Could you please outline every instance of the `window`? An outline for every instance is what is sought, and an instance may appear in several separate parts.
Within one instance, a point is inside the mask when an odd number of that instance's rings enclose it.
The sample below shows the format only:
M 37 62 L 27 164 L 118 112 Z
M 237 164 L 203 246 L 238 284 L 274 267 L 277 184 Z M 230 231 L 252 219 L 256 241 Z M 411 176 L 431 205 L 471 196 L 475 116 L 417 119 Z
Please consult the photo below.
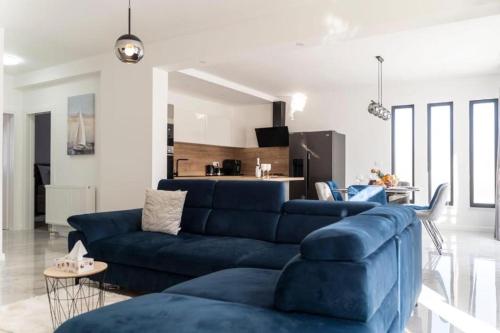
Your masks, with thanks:
M 434 103 L 428 104 L 427 108 L 428 114 L 427 113 L 428 153 L 428 176 L 429 202 L 439 184 L 446 183 L 450 184 L 448 204 L 453 206 L 453 102 L 446 102 L 444 103 Z
M 469 157 L 470 169 L 470 205 L 473 207 L 494 207 L 495 197 L 495 186 L 496 150 L 497 146 L 496 141 L 498 130 L 498 99 L 489 99 L 483 100 L 470 101 L 469 108 L 469 139 L 470 159 Z
M 407 105 L 403 106 L 392 106 L 392 173 L 396 175 L 400 181 L 409 182 L 412 186 L 414 183 L 414 105 Z

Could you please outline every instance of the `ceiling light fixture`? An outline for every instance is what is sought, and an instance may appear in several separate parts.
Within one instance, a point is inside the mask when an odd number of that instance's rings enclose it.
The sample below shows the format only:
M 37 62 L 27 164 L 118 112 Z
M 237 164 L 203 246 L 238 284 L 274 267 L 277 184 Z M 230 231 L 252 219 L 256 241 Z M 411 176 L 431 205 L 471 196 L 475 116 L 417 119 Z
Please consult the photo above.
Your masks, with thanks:
M 115 44 L 115 53 L 119 60 L 125 63 L 130 63 L 134 64 L 139 62 L 143 58 L 144 54 L 144 47 L 142 41 L 136 36 L 131 33 L 131 11 L 130 0 L 129 0 L 128 15 L 128 34 L 123 35 L 118 38 Z
M 20 64 L 24 62 L 23 59 L 15 55 L 11 54 L 5 53 L 3 57 L 3 65 L 6 66 L 15 66 Z
M 307 96 L 301 93 L 294 93 L 291 99 L 291 110 L 290 117 L 293 121 L 295 112 L 303 112 L 307 101 Z
M 382 80 L 382 64 L 385 60 L 380 56 L 376 56 L 378 63 L 378 101 L 376 102 L 372 100 L 371 101 L 368 106 L 368 112 L 384 120 L 389 120 L 391 117 L 391 112 L 383 106 L 383 94 L 382 87 L 383 89 Z

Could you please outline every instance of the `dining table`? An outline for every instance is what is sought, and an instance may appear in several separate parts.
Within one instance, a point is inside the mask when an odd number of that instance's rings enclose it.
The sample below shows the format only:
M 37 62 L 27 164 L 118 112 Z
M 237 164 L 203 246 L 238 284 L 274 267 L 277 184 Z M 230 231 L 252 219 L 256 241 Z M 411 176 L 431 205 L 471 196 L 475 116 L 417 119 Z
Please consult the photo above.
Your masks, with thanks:
M 410 203 L 411 198 L 412 194 L 420 190 L 419 188 L 411 186 L 395 186 L 393 187 L 387 187 L 385 190 L 389 204 L 406 204 Z
M 406 204 L 410 203 L 412 194 L 421 190 L 417 187 L 411 186 L 392 186 L 390 187 L 386 187 L 385 190 L 386 195 L 388 204 Z M 349 199 L 347 193 L 349 188 L 340 188 L 335 191 L 337 191 L 342 193 L 346 201 L 350 200 Z M 377 186 L 376 184 L 372 186 Z

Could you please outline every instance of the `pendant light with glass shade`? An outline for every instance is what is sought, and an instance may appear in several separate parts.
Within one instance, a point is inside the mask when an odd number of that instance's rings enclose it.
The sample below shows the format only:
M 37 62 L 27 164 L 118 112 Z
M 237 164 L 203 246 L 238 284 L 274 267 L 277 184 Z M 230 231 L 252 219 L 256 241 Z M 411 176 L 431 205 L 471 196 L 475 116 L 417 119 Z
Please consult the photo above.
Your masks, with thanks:
M 134 64 L 139 62 L 143 58 L 144 54 L 144 47 L 142 41 L 136 36 L 131 33 L 131 9 L 130 0 L 129 0 L 128 15 L 128 34 L 123 35 L 118 38 L 115 44 L 115 53 L 119 60 L 125 63 L 129 63 Z
M 371 101 L 368 106 L 368 112 L 384 120 L 389 120 L 391 117 L 391 112 L 383 106 L 383 93 L 382 88 L 383 90 L 382 79 L 382 64 L 385 60 L 380 56 L 376 56 L 378 63 L 378 101 L 376 102 L 372 100 Z

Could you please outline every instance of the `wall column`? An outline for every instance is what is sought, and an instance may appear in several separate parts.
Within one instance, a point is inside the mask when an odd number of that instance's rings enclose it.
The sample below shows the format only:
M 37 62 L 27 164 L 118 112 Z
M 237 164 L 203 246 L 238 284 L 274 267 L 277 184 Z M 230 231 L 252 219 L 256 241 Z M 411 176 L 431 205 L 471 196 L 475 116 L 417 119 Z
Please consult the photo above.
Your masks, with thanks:
M 3 94 L 4 92 L 3 61 L 0 61 L 0 116 L 0 156 L 3 156 L 3 130 L 4 96 Z M 0 188 L 2 188 L 2 191 L 0 191 L 0 261 L 4 260 L 5 258 L 3 246 L 3 232 L 2 228 L 3 224 L 3 162 L 2 165 L 2 177 L 0 177 Z M 0 60 L 3 59 L 4 45 L 4 29 L 0 27 Z
M 155 187 L 159 179 L 166 177 L 167 113 L 168 73 L 147 63 L 145 59 L 139 64 L 130 65 L 121 63 L 114 56 L 101 72 L 101 114 L 98 118 L 99 126 L 99 140 L 96 144 L 96 149 L 99 149 L 99 158 L 98 211 L 138 208 L 143 206 L 145 189 Z

